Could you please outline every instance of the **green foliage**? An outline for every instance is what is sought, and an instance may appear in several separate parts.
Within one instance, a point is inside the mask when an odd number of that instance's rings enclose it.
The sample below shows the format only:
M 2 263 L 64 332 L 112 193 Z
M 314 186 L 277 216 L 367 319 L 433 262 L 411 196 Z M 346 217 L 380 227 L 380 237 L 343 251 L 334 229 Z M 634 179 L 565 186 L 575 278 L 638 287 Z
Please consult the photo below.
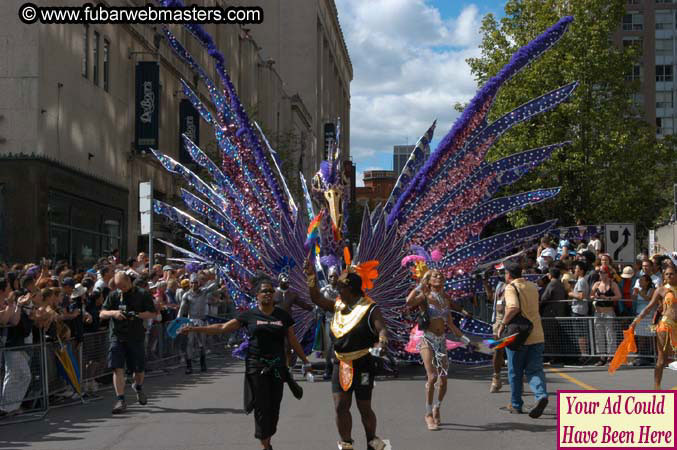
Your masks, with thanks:
M 562 186 L 562 191 L 556 199 L 509 215 L 508 220 L 514 227 L 557 217 L 561 226 L 572 225 L 578 220 L 591 224 L 610 222 L 635 222 L 640 230 L 650 227 L 659 219 L 675 179 L 676 152 L 673 138 L 656 141 L 654 128 L 642 119 L 642 112 L 632 99 L 639 88 L 638 82 L 626 82 L 626 75 L 641 49 L 616 45 L 613 40 L 620 27 L 625 10 L 625 0 L 509 0 L 505 7 L 506 16 L 498 22 L 491 13 L 484 18 L 481 29 L 482 34 L 481 57 L 467 60 L 477 81 L 481 84 L 497 73 L 515 51 L 533 39 L 564 16 L 570 15 L 575 18 L 568 31 L 557 45 L 503 86 L 488 119 L 494 120 L 529 100 L 577 79 L 581 83 L 569 101 L 553 110 L 516 127 L 501 138 L 490 151 L 489 159 L 493 160 L 528 149 L 563 141 L 572 141 L 572 145 L 559 150 L 553 157 L 519 182 L 507 189 L 506 194 L 545 187 Z

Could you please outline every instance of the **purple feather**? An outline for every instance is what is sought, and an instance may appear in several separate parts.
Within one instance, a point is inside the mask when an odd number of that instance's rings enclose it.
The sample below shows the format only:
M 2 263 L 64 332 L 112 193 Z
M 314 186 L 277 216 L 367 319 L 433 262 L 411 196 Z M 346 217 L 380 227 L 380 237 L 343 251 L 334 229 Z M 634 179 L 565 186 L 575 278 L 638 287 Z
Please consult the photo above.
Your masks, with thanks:
M 388 223 L 390 227 L 399 216 L 401 208 L 408 202 L 415 191 L 420 192 L 424 187 L 429 176 L 443 156 L 454 146 L 454 142 L 466 132 L 469 125 L 481 115 L 486 116 L 488 109 L 483 111 L 487 104 L 496 94 L 501 85 L 534 59 L 545 51 L 559 39 L 572 21 L 574 17 L 568 16 L 560 19 L 557 23 L 531 42 L 524 46 L 513 55 L 509 63 L 495 76 L 490 79 L 474 97 L 461 116 L 455 123 L 451 130 L 440 143 L 435 151 L 400 196 L 388 217 Z
M 247 335 L 245 335 L 243 342 L 235 349 L 232 352 L 232 356 L 239 359 L 244 360 L 245 360 L 248 354 L 249 343 L 249 339 Z

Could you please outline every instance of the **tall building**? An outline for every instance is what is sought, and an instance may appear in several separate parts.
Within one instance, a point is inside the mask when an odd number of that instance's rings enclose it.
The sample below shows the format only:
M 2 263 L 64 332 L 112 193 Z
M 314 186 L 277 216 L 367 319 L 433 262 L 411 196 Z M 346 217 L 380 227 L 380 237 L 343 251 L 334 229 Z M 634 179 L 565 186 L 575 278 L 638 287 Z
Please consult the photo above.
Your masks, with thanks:
M 277 0 L 239 0 L 237 4 L 263 7 L 264 23 L 248 25 L 252 35 L 262 46 L 261 52 L 265 59 L 274 64 L 284 81 L 285 89 L 299 96 L 311 114 L 314 135 L 327 137 L 313 143 L 314 147 L 303 158 L 303 170 L 306 175 L 315 170 L 327 155 L 326 150 L 337 127 L 337 119 L 341 118 L 340 139 L 344 159 L 350 159 L 350 83 L 353 77 L 353 69 L 341 28 L 334 0 L 294 0 L 292 8 L 288 2 Z
M 393 172 L 398 176 L 402 171 L 411 153 L 415 147 L 415 145 L 395 145 L 393 148 Z
M 151 146 L 178 160 L 188 161 L 180 145 L 180 131 L 193 135 L 202 149 L 212 156 L 218 154 L 213 129 L 198 117 L 183 95 L 179 79 L 185 79 L 207 104 L 209 96 L 204 84 L 171 52 L 157 26 L 136 24 L 79 24 L 25 25 L 17 17 L 17 1 L 0 1 L 0 14 L 4 37 L 0 37 L 0 232 L 0 260 L 26 262 L 46 256 L 84 266 L 118 247 L 124 257 L 148 246 L 147 237 L 140 237 L 139 182 L 153 180 L 154 198 L 181 205 L 176 177 L 166 172 L 146 149 Z M 347 85 L 323 75 L 345 70 L 346 64 L 315 64 L 312 70 L 285 72 L 264 55 L 262 46 L 244 26 L 205 25 L 225 57 L 230 75 L 252 119 L 258 121 L 283 158 L 288 175 L 296 175 L 301 167 L 308 174 L 316 168 L 317 145 L 325 140 L 321 119 L 342 114 L 349 104 L 341 104 L 331 111 L 324 99 L 326 92 L 347 92 Z M 340 35 L 335 8 L 324 9 L 321 35 L 319 21 L 292 33 L 296 40 L 288 50 L 305 56 L 312 47 L 314 57 L 329 63 L 338 50 L 343 62 L 349 61 Z M 213 59 L 181 26 L 170 27 L 208 73 L 217 78 Z M 295 23 L 305 23 L 306 10 L 287 7 L 285 19 L 266 10 L 264 25 L 281 33 Z M 181 230 L 156 215 L 153 232 L 155 237 L 176 238 Z M 146 5 L 146 0 L 108 0 L 102 3 L 111 6 Z M 317 94 L 306 101 L 295 86 L 307 86 Z M 155 128 L 150 136 L 138 134 L 150 124 Z M 54 1 L 36 0 L 37 6 L 55 6 Z M 198 0 L 190 3 L 213 5 L 215 0 Z M 292 11 L 303 17 L 294 19 Z M 346 124 L 342 135 L 348 136 Z
M 411 154 L 415 147 L 415 145 L 395 145 L 393 148 L 393 170 L 397 177 L 402 171 Z M 431 148 L 427 147 L 424 154 L 425 160 L 430 156 L 430 149 Z
M 675 39 L 677 35 L 677 1 L 669 0 L 627 0 L 626 13 L 623 19 L 620 32 L 616 38 L 618 44 L 625 46 L 638 46 L 641 54 L 640 59 L 629 72 L 628 79 L 641 81 L 641 90 L 636 101 L 644 106 L 647 121 L 655 123 L 657 136 L 674 135 L 677 112 L 674 106 L 675 78 Z

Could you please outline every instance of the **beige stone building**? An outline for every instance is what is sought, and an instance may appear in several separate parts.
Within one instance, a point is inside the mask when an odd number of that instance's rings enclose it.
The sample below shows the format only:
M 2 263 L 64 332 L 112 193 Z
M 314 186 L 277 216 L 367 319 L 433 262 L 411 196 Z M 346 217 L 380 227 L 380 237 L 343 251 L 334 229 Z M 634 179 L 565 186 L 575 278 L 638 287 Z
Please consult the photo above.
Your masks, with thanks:
M 237 0 L 238 5 L 261 6 L 264 11 L 264 23 L 247 25 L 256 42 L 262 45 L 261 53 L 266 60 L 277 68 L 288 91 L 298 94 L 310 112 L 313 120 L 313 136 L 324 136 L 326 125 L 330 128 L 341 118 L 341 146 L 345 160 L 350 158 L 350 83 L 353 77 L 353 69 L 341 28 L 334 0 L 296 0 L 289 2 L 274 0 Z M 317 165 L 324 157 L 324 137 L 314 144 L 316 150 L 303 159 L 304 172 Z
M 159 150 L 179 160 L 179 106 L 183 97 L 179 80 L 183 78 L 195 87 L 196 80 L 188 67 L 172 54 L 156 25 L 62 25 L 22 24 L 16 14 L 23 0 L 0 1 L 0 260 L 30 261 L 45 255 L 59 259 L 68 259 L 76 265 L 86 265 L 117 247 L 124 257 L 147 247 L 147 238 L 139 237 L 138 182 L 153 180 L 155 197 L 178 205 L 176 178 L 168 174 L 151 155 L 139 153 L 135 147 L 135 66 L 145 60 L 159 63 Z M 317 118 L 331 116 L 316 99 L 309 103 L 297 86 L 316 85 L 317 76 L 303 80 L 304 73 L 295 74 L 294 84 L 286 83 L 284 69 L 266 59 L 262 44 L 244 27 L 232 25 L 206 26 L 225 55 L 231 77 L 252 119 L 261 124 L 273 146 L 278 147 L 286 161 L 284 169 L 292 178 L 302 166 L 308 176 L 316 169 L 318 145 L 324 140 Z M 181 27 L 171 27 L 210 75 L 216 78 L 214 65 L 206 52 Z M 200 119 L 199 146 L 213 156 L 217 150 L 213 131 Z M 170 238 L 177 230 L 156 216 L 155 235 Z M 145 0 L 108 0 L 101 3 L 113 6 L 144 5 Z M 341 39 L 334 9 L 329 12 L 335 26 L 328 31 L 331 40 Z M 298 35 L 299 52 L 318 37 L 315 31 L 306 37 Z M 266 14 L 263 27 L 280 28 L 289 24 L 275 22 L 274 15 Z M 39 6 L 73 5 L 63 0 L 33 0 Z M 209 98 L 203 83 L 196 83 L 199 94 L 205 102 Z M 345 50 L 335 67 L 350 66 Z M 196 3 L 214 5 L 215 0 L 204 0 Z M 347 142 L 347 125 L 342 132 Z M 344 84 L 346 98 L 349 85 Z

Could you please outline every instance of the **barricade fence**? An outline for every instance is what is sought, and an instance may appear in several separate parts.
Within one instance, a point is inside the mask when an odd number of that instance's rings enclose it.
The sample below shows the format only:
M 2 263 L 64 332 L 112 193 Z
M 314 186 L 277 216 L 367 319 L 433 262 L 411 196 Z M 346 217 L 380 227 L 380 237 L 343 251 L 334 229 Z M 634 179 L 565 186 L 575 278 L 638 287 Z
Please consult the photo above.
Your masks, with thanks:
M 545 340 L 544 356 L 553 357 L 613 357 L 618 346 L 623 339 L 623 330 L 628 329 L 635 317 L 545 317 L 541 319 Z M 653 333 L 643 333 L 647 336 L 641 336 L 636 333 L 635 338 L 638 352 L 630 355 L 645 359 L 655 360 L 656 356 L 655 339 Z
M 35 343 L 28 345 L 4 347 L 5 342 L 0 342 L 0 395 L 0 412 L 10 416 L 1 423 L 17 423 L 40 419 L 47 413 L 49 405 L 48 400 L 48 385 L 46 365 L 46 350 L 43 334 L 35 337 Z
M 71 385 L 63 375 L 63 359 L 70 349 L 73 360 L 73 369 L 82 394 L 93 394 L 97 388 L 97 381 L 113 373 L 107 364 L 110 335 L 108 329 L 97 332 L 84 334 L 81 343 L 74 339 L 64 342 L 46 342 L 43 332 L 34 338 L 34 344 L 17 347 L 4 347 L 4 342 L 0 342 L 0 396 L 0 411 L 7 412 L 16 411 L 20 408 L 21 414 L 14 418 L 0 421 L 0 425 L 38 419 L 44 417 L 50 406 L 50 401 L 61 395 L 73 397 Z M 612 357 L 623 337 L 623 330 L 627 329 L 634 317 L 543 317 L 542 322 L 545 338 L 545 357 Z M 166 332 L 169 323 L 155 323 L 147 329 L 145 344 L 146 352 L 146 372 L 152 372 L 180 364 L 186 357 L 187 340 L 184 335 L 172 340 Z M 489 322 L 491 318 L 491 304 L 481 297 L 465 303 L 464 308 L 478 319 Z M 655 360 L 655 340 L 650 333 L 642 333 L 646 336 L 636 336 L 638 351 L 634 356 Z M 236 345 L 236 334 L 228 335 L 207 336 L 207 351 L 224 350 L 225 344 Z
M 80 343 L 74 339 L 62 342 L 47 342 L 43 333 L 34 337 L 34 344 L 17 347 L 5 347 L 5 343 L 0 340 L 0 414 L 10 413 L 11 417 L 0 420 L 0 425 L 23 422 L 40 419 L 48 412 L 49 408 L 64 402 L 58 399 L 70 399 L 69 404 L 77 404 L 94 394 L 98 387 L 97 381 L 112 375 L 112 370 L 108 368 L 108 353 L 110 342 L 110 332 L 106 330 L 84 334 Z M 167 333 L 168 323 L 154 322 L 147 328 L 145 342 L 147 373 L 166 369 L 180 364 L 185 360 L 187 340 L 185 336 L 178 336 L 173 340 Z M 231 336 L 207 336 L 207 351 L 213 353 L 221 350 L 225 351 L 225 343 L 232 343 Z M 64 370 L 72 370 L 76 383 L 81 389 L 81 395 L 77 395 L 72 386 L 66 379 Z M 63 361 L 70 358 L 70 368 L 64 369 Z
M 612 358 L 618 345 L 623 339 L 623 330 L 627 329 L 636 316 L 595 317 L 593 302 L 590 302 L 590 316 L 578 317 L 541 317 L 545 338 L 544 357 L 582 357 L 586 358 L 597 357 Z M 491 324 L 493 311 L 493 300 L 488 298 L 483 294 L 479 294 L 474 297 L 463 299 L 460 303 L 463 309 L 478 319 Z M 655 335 L 646 325 L 637 327 L 635 339 L 638 349 L 638 353 L 630 355 L 646 360 L 656 360 Z M 621 299 L 618 303 L 632 301 L 631 299 Z M 574 300 L 565 300 L 567 307 Z

